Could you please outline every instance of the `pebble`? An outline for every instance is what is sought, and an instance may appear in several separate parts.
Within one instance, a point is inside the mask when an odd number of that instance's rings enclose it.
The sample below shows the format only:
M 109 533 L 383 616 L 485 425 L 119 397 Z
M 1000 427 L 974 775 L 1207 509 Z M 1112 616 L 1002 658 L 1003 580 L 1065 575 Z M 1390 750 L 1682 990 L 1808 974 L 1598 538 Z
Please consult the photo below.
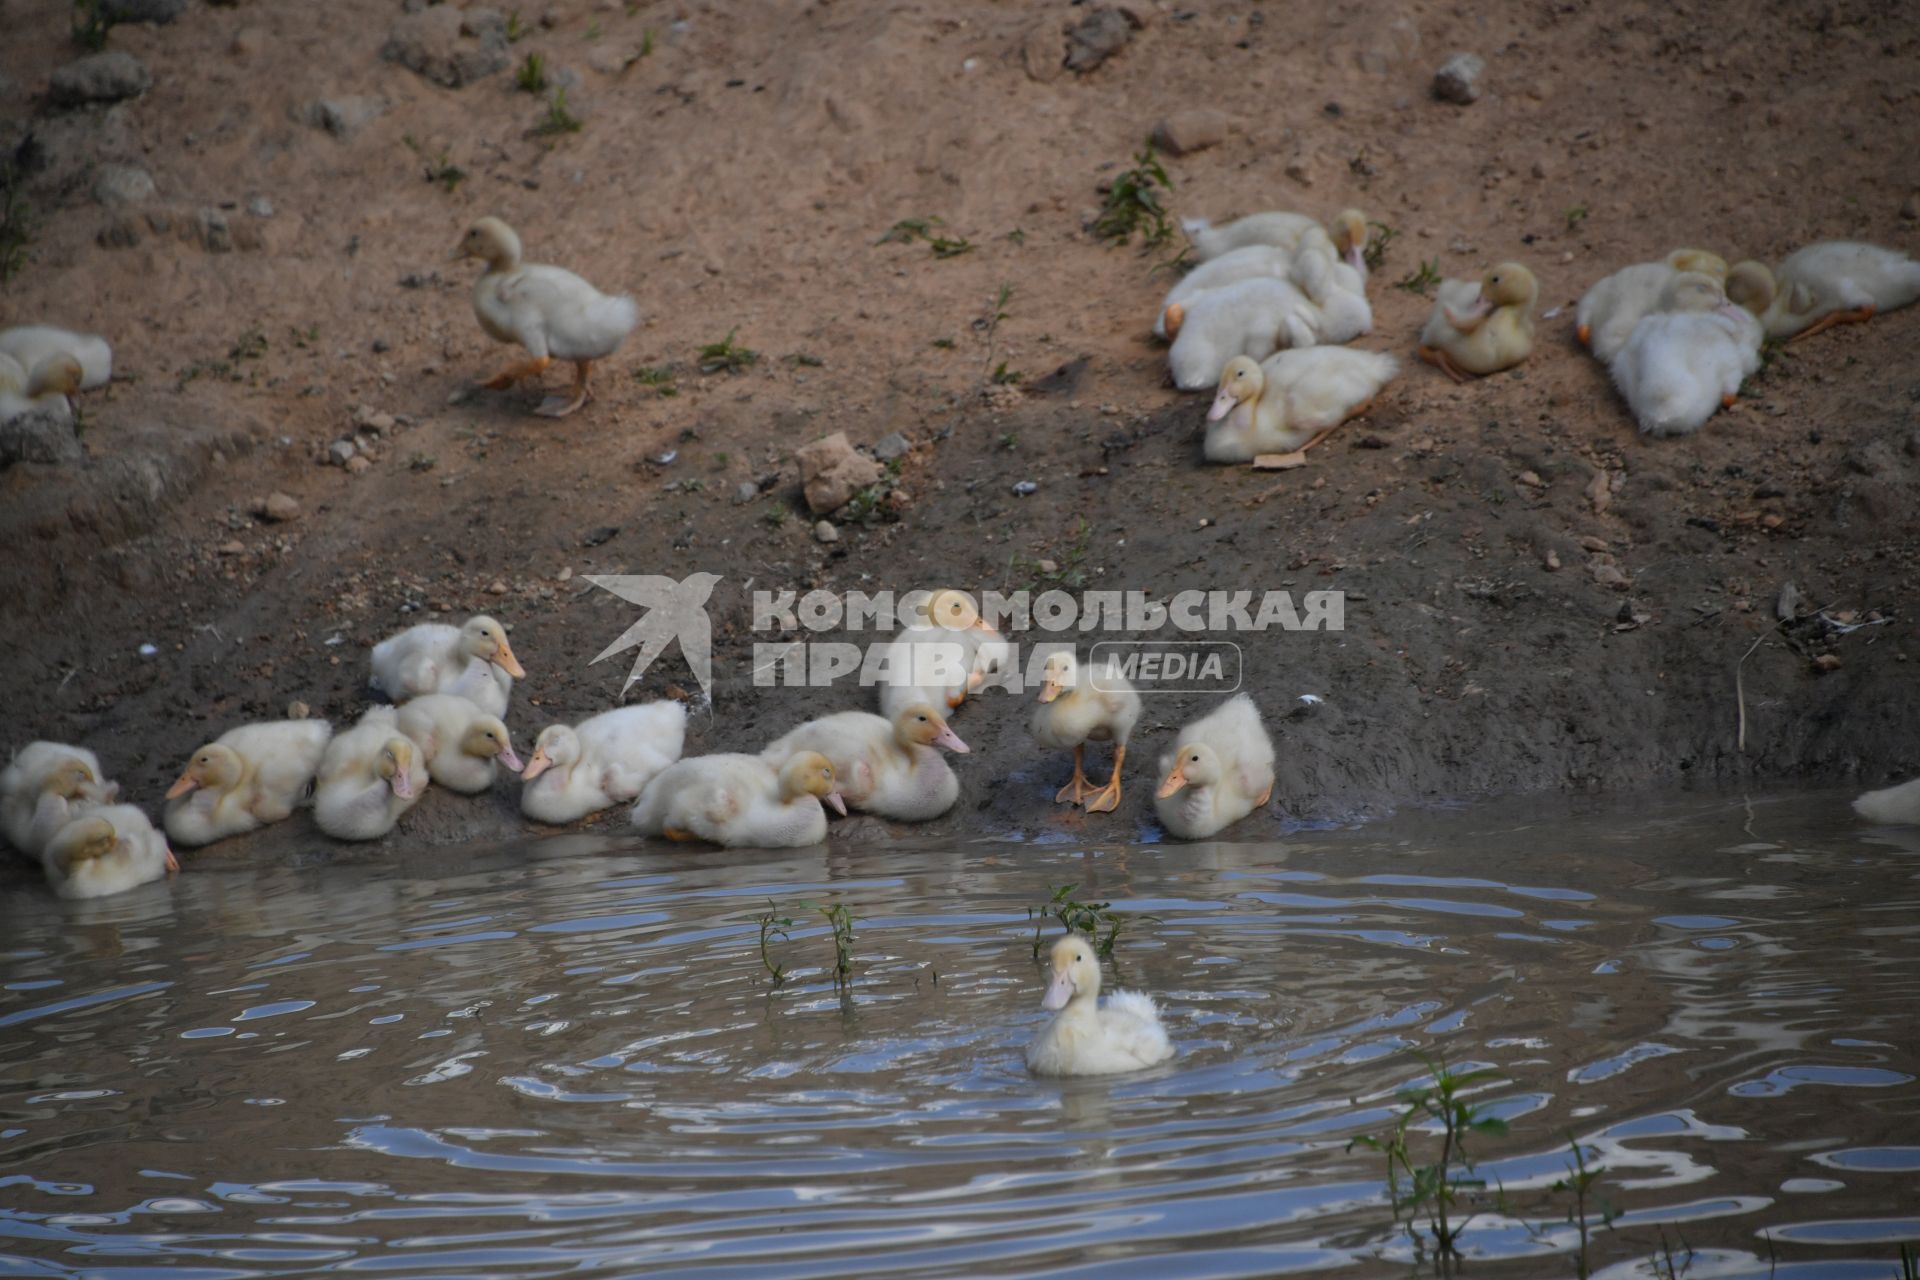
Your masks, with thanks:
M 335 441 L 329 446 L 327 459 L 330 464 L 345 467 L 355 456 L 357 451 L 351 440 L 341 439 Z
M 272 522 L 287 522 L 299 518 L 302 509 L 298 501 L 290 495 L 276 490 L 256 505 L 255 513 Z
M 1550 572 L 1558 571 L 1563 565 L 1555 550 L 1548 549 L 1543 558 L 1543 563 L 1546 570 Z
M 146 169 L 133 165 L 107 164 L 100 167 L 91 186 L 91 193 L 96 202 L 107 208 L 120 208 L 142 203 L 155 195 L 155 183 Z
M 218 553 L 223 556 L 230 556 L 243 554 L 245 550 L 244 544 L 237 540 L 230 540 L 219 545 L 217 549 Z
M 1183 156 L 1215 146 L 1225 140 L 1231 123 L 1228 115 L 1216 109 L 1204 107 L 1191 107 L 1175 111 L 1161 119 L 1153 128 L 1152 138 L 1156 147 L 1173 156 Z
M 275 210 L 273 205 L 269 199 L 263 196 L 253 196 L 248 203 L 248 211 L 254 217 L 264 219 L 274 217 Z
M 1828 673 L 1839 669 L 1842 665 L 1842 660 L 1838 655 L 1831 653 L 1823 653 L 1813 659 L 1812 665 L 1815 670 L 1822 673 Z
M 884 436 L 874 445 L 872 450 L 874 457 L 883 462 L 890 461 L 902 457 L 910 451 L 911 444 L 903 434 L 896 431 Z
M 556 581 L 563 582 L 570 581 L 573 576 L 573 571 L 571 566 L 563 566 L 555 576 Z
M 504 580 L 498 579 L 494 579 L 489 585 L 487 589 L 490 594 L 497 596 L 505 595 L 508 590 L 508 586 Z
M 152 77 L 145 65 L 128 53 L 116 50 L 86 56 L 53 71 L 49 84 L 49 100 L 56 106 L 72 107 L 93 103 L 114 102 L 138 96 L 152 87 Z
M 755 500 L 760 492 L 758 487 L 753 481 L 742 481 L 736 487 L 734 496 L 736 503 L 744 504 Z
M 1470 52 L 1459 52 L 1450 57 L 1435 74 L 1432 89 L 1434 96 L 1441 100 L 1466 106 L 1474 102 L 1482 95 L 1479 80 L 1485 69 L 1485 60 Z
M 1024 480 L 1014 484 L 1010 490 L 1014 495 L 1023 497 L 1032 495 L 1039 489 L 1037 482 L 1030 480 Z
M 370 468 L 371 464 L 367 458 L 357 455 L 346 460 L 345 467 L 349 474 L 357 475 L 362 474 Z
M 837 527 L 830 522 L 822 519 L 814 526 L 813 536 L 816 541 L 823 544 L 829 544 L 838 542 L 841 536 Z

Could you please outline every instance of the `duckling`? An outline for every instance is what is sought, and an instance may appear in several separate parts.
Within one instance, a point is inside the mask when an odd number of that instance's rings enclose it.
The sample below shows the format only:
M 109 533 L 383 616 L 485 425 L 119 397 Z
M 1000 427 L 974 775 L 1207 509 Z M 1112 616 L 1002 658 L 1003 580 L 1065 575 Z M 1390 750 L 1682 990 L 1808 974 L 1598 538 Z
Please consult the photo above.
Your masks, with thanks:
M 44 869 L 56 895 L 69 900 L 94 898 L 116 894 L 178 872 L 180 866 L 165 840 L 138 807 L 122 804 L 100 806 L 67 823 L 50 839 L 44 855 Z
M 879 669 L 884 676 L 879 685 L 880 714 L 890 721 L 906 708 L 925 704 L 956 709 L 973 693 L 1001 682 L 1012 659 L 1012 647 L 991 624 L 981 618 L 971 598 L 964 591 L 945 589 L 932 592 L 914 613 L 914 621 L 883 648 Z
M 1243 692 L 1180 731 L 1176 748 L 1159 761 L 1163 777 L 1154 802 L 1162 824 L 1169 833 L 1184 839 L 1206 839 L 1267 804 L 1274 784 L 1274 748 L 1251 697 Z
M 1195 298 L 1204 293 L 1252 278 L 1266 277 L 1285 279 L 1292 267 L 1293 254 L 1288 250 L 1269 245 L 1250 245 L 1226 253 L 1196 267 L 1171 286 L 1156 314 L 1153 330 L 1154 337 L 1169 339 L 1177 335 L 1180 319 Z M 1169 329 L 1168 314 L 1173 311 L 1177 322 Z
M 1203 454 L 1211 463 L 1249 462 L 1261 454 L 1286 453 L 1312 446 L 1342 422 L 1367 411 L 1375 394 L 1397 373 L 1398 361 L 1390 355 L 1336 346 L 1319 346 L 1276 353 L 1261 365 L 1242 355 L 1227 362 L 1210 410 Z
M 371 687 L 398 702 L 430 693 L 445 693 L 465 697 L 489 715 L 505 716 L 514 679 L 526 676 L 500 624 L 489 616 L 475 615 L 458 628 L 445 624 L 419 624 L 404 630 L 373 646 Z
M 82 374 L 79 389 L 94 390 L 110 382 L 112 366 L 111 347 L 104 338 L 44 325 L 30 325 L 0 329 L 0 353 L 11 357 L 25 369 L 32 370 L 46 361 L 59 357 L 70 357 L 80 363 Z
M 946 813 L 958 799 L 959 781 L 937 747 L 962 755 L 970 750 L 931 704 L 905 707 L 891 718 L 854 710 L 811 719 L 762 750 L 761 759 L 777 769 L 799 752 L 812 751 L 826 757 L 832 765 L 842 798 L 850 807 L 898 821 L 926 821 Z
M 1741 383 L 1759 367 L 1761 324 L 1747 308 L 1728 302 L 1721 285 L 1708 274 L 1680 273 L 1663 290 L 1657 313 L 1644 316 L 1612 365 L 1613 381 L 1632 411 L 1642 431 L 1653 436 L 1687 435 L 1697 431 L 1715 412 L 1734 403 Z
M 1143 993 L 1116 990 L 1102 1007 L 1098 1000 L 1101 983 L 1098 959 L 1089 943 L 1078 934 L 1069 934 L 1055 942 L 1049 955 L 1050 978 L 1041 1007 L 1057 1014 L 1026 1049 L 1026 1066 L 1034 1074 L 1052 1076 L 1104 1075 L 1139 1070 L 1172 1058 L 1176 1054 L 1152 999 Z
M 634 800 L 657 774 L 682 757 L 687 711 L 680 702 L 660 701 L 616 708 L 573 725 L 555 724 L 542 729 L 522 776 L 528 783 L 521 791 L 522 812 L 537 821 L 558 825 L 573 822 L 605 808 Z
M 47 741 L 34 741 L 17 751 L 0 775 L 0 830 L 14 849 L 31 858 L 39 859 L 51 834 L 86 807 L 110 803 L 118 793 L 118 784 L 106 781 L 96 754 L 85 748 Z
M 418 746 L 399 731 L 396 708 L 377 705 L 366 712 L 353 728 L 334 736 L 324 752 L 319 768 L 314 797 L 315 822 L 322 832 L 341 840 L 371 840 L 385 836 L 426 791 L 429 777 Z
M 1055 803 L 1083 804 L 1088 813 L 1116 810 L 1121 797 L 1120 778 L 1130 735 L 1142 711 L 1141 697 L 1111 657 L 1102 671 L 1083 680 L 1079 663 L 1070 649 L 1050 653 L 1043 666 L 1043 682 L 1029 731 L 1042 746 L 1056 750 L 1073 749 L 1074 771 L 1071 781 L 1056 794 Z M 1095 790 L 1084 774 L 1084 752 L 1087 741 L 1113 741 L 1114 763 L 1108 783 Z
M 1323 318 L 1304 293 L 1286 279 L 1255 277 L 1196 295 L 1190 305 L 1175 304 L 1164 313 L 1167 331 L 1176 335 L 1167 355 L 1173 384 L 1184 390 L 1197 390 L 1217 383 L 1224 363 L 1240 354 L 1259 360 L 1277 349 L 1312 346 L 1320 339 L 1318 325 Z
M 496 341 L 519 343 L 531 359 L 511 366 L 483 384 L 490 389 L 505 390 L 524 377 L 539 377 L 556 358 L 574 362 L 576 374 L 571 397 L 551 396 L 534 411 L 544 416 L 563 417 L 575 412 L 591 398 L 588 379 L 592 362 L 613 355 L 638 322 L 638 309 L 631 297 L 603 295 L 577 274 L 556 266 L 522 263 L 520 238 L 503 220 L 484 216 L 471 226 L 456 251 L 455 258 L 479 258 L 488 268 L 476 283 L 472 302 L 481 326 Z
M 72 422 L 74 413 L 70 397 L 80 390 L 82 373 L 81 364 L 71 356 L 57 355 L 40 362 L 25 379 L 15 377 L 20 365 L 9 357 L 0 356 L 0 422 L 7 422 L 30 413 L 47 412 L 62 422 Z
M 298 719 L 242 725 L 198 749 L 168 791 L 163 823 L 170 839 L 187 847 L 203 845 L 286 819 L 307 795 L 333 731 L 325 720 Z
M 1354 254 L 1344 261 L 1326 236 L 1317 230 L 1302 240 L 1291 261 L 1288 278 L 1320 312 L 1315 327 L 1320 343 L 1340 344 L 1371 332 L 1373 316 L 1366 295 L 1364 261 Z
M 1776 293 L 1761 319 L 1767 337 L 1797 341 L 1839 324 L 1864 322 L 1879 312 L 1907 306 L 1920 298 L 1920 263 L 1897 251 L 1868 243 L 1836 241 L 1809 245 L 1786 258 L 1773 273 Z
M 524 766 L 512 748 L 508 729 L 498 717 L 485 712 L 468 699 L 452 694 L 428 694 L 411 699 L 400 708 L 397 720 L 399 731 L 419 746 L 431 781 L 463 794 L 479 794 L 493 785 L 499 763 L 518 774 Z
M 1920 777 L 1899 785 L 1865 793 L 1854 801 L 1853 807 L 1859 816 L 1871 822 L 1889 825 L 1920 825 Z
M 1350 261 L 1361 267 L 1367 235 L 1365 216 L 1356 209 L 1344 209 L 1323 228 L 1311 217 L 1293 212 L 1273 211 L 1245 216 L 1222 227 L 1215 228 L 1207 219 L 1186 219 L 1182 225 L 1192 245 L 1196 261 L 1204 263 L 1238 249 L 1258 245 L 1271 246 L 1292 252 L 1308 234 L 1317 231 L 1327 235 Z
M 1533 311 L 1539 290 L 1534 275 L 1525 267 L 1508 261 L 1493 268 L 1478 282 L 1445 279 L 1441 284 L 1434 309 L 1421 333 L 1419 355 L 1458 382 L 1510 368 L 1524 361 L 1531 352 L 1533 337 Z
M 728 847 L 781 848 L 818 844 L 826 839 L 827 823 L 823 803 L 842 815 L 846 812 L 829 759 L 815 751 L 801 751 L 790 757 L 778 771 L 759 757 L 742 754 L 715 754 L 678 761 L 657 775 L 640 794 L 630 818 L 640 832 L 680 841 L 698 839 Z
M 1681 247 L 1669 253 L 1660 261 L 1634 264 L 1610 274 L 1590 287 L 1576 306 L 1577 336 L 1603 364 L 1610 364 L 1627 341 L 1635 324 L 1658 305 L 1660 294 L 1672 277 L 1681 272 L 1697 272 L 1725 281 L 1729 268 L 1724 259 L 1708 251 Z

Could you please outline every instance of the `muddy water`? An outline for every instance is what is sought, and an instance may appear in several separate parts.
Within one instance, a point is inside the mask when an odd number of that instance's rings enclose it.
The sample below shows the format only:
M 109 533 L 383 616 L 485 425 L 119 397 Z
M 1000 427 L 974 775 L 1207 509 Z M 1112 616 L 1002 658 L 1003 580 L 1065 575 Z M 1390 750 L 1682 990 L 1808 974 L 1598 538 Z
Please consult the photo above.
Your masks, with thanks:
M 254 868 L 206 859 L 181 879 L 106 903 L 64 908 L 32 891 L 0 905 L 0 1274 L 253 1276 L 304 1273 L 728 1276 L 1240 1276 L 1328 1268 L 1399 1275 L 1414 1249 L 1385 1197 L 1382 1157 L 1348 1140 L 1386 1131 L 1425 1054 L 1499 1072 L 1471 1100 L 1512 1127 L 1468 1139 L 1486 1185 L 1461 1241 L 1478 1275 L 1573 1275 L 1578 1244 L 1562 1179 L 1572 1135 L 1593 1168 L 1591 1261 L 1600 1274 L 1641 1275 L 1664 1249 L 1691 1275 L 1893 1275 L 1901 1240 L 1920 1239 L 1920 832 L 1859 829 L 1833 795 L 1751 803 L 1715 799 L 1592 813 L 1509 809 L 1433 815 L 1261 845 L 970 844 L 767 855 L 651 851 L 584 836 L 366 865 Z M 1174 1063 L 1130 1078 L 1062 1083 L 1030 1079 L 1019 1055 L 1043 1017 L 1025 910 L 1068 881 L 1127 915 L 1111 976 L 1158 994 L 1181 1052 Z M 757 917 L 770 899 L 796 917 L 804 899 L 843 900 L 858 914 L 854 984 L 836 994 L 825 926 L 807 918 L 771 950 L 790 975 L 775 991 L 759 958 Z M 1414 1162 L 1431 1160 L 1438 1140 L 1416 1129 Z

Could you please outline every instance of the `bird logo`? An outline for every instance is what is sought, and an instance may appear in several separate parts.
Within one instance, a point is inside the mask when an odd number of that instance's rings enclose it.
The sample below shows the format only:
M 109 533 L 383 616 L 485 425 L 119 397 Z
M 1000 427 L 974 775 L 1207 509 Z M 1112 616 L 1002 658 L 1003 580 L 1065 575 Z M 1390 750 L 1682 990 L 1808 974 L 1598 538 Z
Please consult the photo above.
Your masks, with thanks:
M 720 576 L 708 573 L 694 573 L 680 580 L 658 575 L 587 575 L 588 582 L 646 610 L 642 616 L 590 662 L 596 663 L 635 646 L 639 649 L 621 692 L 637 682 L 672 641 L 679 640 L 682 654 L 706 701 L 711 701 L 711 625 L 705 605 Z

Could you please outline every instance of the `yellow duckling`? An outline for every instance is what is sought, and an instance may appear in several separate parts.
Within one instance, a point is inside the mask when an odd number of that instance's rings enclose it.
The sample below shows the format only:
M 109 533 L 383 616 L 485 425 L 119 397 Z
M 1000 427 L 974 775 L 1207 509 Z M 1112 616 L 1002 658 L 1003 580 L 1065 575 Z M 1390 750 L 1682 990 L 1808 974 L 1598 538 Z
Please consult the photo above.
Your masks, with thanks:
M 305 798 L 333 732 L 326 720 L 300 719 L 243 725 L 198 748 L 168 792 L 163 822 L 169 837 L 185 846 L 203 845 L 286 819 Z
M 1897 251 L 1868 243 L 1833 241 L 1806 246 L 1788 257 L 1772 272 L 1774 289 L 1759 317 L 1768 338 L 1796 341 L 1814 335 L 1838 324 L 1864 322 L 1879 312 L 1908 306 L 1920 298 L 1920 263 Z M 1733 299 L 1752 308 L 1744 291 Z M 1729 297 L 1736 292 L 1730 280 Z
M 1443 280 L 1433 311 L 1422 331 L 1418 355 L 1458 382 L 1510 368 L 1524 361 L 1533 349 L 1533 311 L 1538 295 L 1538 283 L 1529 268 L 1509 261 L 1495 266 L 1478 281 Z
M 1166 831 L 1182 839 L 1205 839 L 1267 804 L 1275 782 L 1273 745 L 1261 721 L 1258 709 L 1249 695 L 1243 692 L 1180 731 L 1177 749 L 1161 758 L 1163 781 L 1156 795 L 1156 810 Z
M 1625 345 L 1637 321 L 1657 308 L 1661 293 L 1677 273 L 1701 273 L 1724 282 L 1730 269 L 1724 259 L 1706 250 L 1683 248 L 1671 251 L 1662 261 L 1637 263 L 1613 272 L 1589 288 L 1576 307 L 1576 331 L 1579 339 L 1601 362 L 1610 364 Z

